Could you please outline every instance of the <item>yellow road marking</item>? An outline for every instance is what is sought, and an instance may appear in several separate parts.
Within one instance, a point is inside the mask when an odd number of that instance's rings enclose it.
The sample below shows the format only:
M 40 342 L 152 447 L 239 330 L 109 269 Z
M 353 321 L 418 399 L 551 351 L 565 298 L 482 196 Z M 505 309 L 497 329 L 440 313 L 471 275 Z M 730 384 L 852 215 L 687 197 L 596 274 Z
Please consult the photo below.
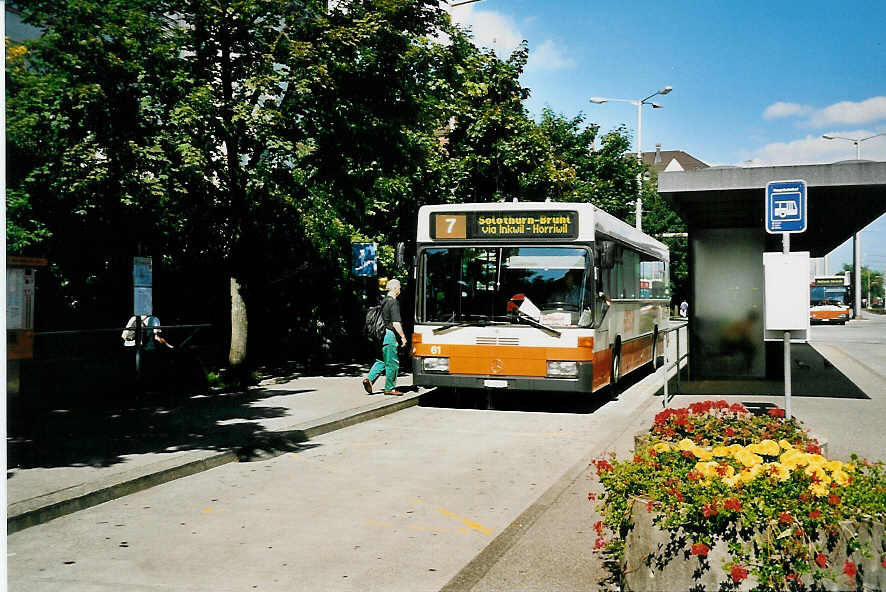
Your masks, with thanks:
M 478 523 L 459 516 L 449 511 L 442 508 L 438 508 L 438 512 L 442 514 L 460 521 L 464 524 L 471 529 L 476 530 L 484 534 L 491 534 L 491 530 Z

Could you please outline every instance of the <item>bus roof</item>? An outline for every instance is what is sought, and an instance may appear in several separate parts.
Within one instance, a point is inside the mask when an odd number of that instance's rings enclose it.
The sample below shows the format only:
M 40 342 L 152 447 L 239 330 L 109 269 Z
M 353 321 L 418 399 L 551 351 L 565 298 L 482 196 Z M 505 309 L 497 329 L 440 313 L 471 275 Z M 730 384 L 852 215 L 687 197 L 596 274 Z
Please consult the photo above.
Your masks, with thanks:
M 578 232 L 576 237 L 553 239 L 559 242 L 592 242 L 600 235 L 631 245 L 643 251 L 667 261 L 669 257 L 668 247 L 659 241 L 590 203 L 554 202 L 495 202 L 491 203 L 472 203 L 433 205 L 423 206 L 419 209 L 417 231 L 417 243 L 433 243 L 440 242 L 431 237 L 430 221 L 433 213 L 463 212 L 498 213 L 513 215 L 522 212 L 575 212 L 578 217 Z M 521 239 L 509 237 L 502 239 L 489 238 L 479 239 L 486 243 L 499 243 L 503 240 L 514 242 Z M 468 242 L 478 242 L 477 238 Z

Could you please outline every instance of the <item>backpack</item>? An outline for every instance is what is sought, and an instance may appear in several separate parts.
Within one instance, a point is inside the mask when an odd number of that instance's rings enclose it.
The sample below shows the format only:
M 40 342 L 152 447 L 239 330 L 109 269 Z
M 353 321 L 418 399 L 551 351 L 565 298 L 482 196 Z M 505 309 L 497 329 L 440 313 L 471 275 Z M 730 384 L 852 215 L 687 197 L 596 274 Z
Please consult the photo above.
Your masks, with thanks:
M 382 314 L 383 304 L 379 304 L 368 309 L 364 323 L 364 334 L 368 337 L 370 341 L 380 343 L 383 341 L 386 329 Z

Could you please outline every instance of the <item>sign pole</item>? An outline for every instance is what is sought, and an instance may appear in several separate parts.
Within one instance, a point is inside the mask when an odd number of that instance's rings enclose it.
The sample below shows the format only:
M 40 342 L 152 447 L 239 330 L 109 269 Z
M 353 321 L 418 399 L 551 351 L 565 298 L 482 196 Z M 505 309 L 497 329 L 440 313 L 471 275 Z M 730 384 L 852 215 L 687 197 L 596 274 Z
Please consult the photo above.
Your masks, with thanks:
M 802 180 L 791 180 L 787 181 L 774 181 L 767 184 L 765 195 L 765 209 L 766 213 L 765 228 L 769 234 L 781 234 L 783 242 L 783 253 L 785 260 L 789 260 L 790 248 L 790 234 L 806 232 L 807 225 L 807 183 Z M 791 419 L 791 365 L 790 348 L 792 329 L 801 330 L 801 327 L 783 325 L 777 328 L 783 328 L 785 417 Z M 808 311 L 805 317 L 808 324 Z
M 785 419 L 791 419 L 791 390 L 792 386 L 791 381 L 791 358 L 790 354 L 791 338 L 791 332 L 787 329 L 784 333 L 784 343 L 783 347 L 784 353 L 784 385 L 785 407 Z M 790 253 L 790 233 L 783 233 L 783 253 L 786 255 Z

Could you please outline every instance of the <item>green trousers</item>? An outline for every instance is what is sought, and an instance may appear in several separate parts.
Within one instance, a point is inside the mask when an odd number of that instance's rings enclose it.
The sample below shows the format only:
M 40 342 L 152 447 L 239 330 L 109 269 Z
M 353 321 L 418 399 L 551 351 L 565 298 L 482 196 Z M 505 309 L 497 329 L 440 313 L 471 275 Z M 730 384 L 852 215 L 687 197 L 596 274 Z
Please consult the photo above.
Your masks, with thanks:
M 386 330 L 382 348 L 383 360 L 376 360 L 369 372 L 368 379 L 373 383 L 383 372 L 385 375 L 385 391 L 390 391 L 395 389 L 399 367 L 398 348 L 397 338 L 394 332 L 389 329 Z

